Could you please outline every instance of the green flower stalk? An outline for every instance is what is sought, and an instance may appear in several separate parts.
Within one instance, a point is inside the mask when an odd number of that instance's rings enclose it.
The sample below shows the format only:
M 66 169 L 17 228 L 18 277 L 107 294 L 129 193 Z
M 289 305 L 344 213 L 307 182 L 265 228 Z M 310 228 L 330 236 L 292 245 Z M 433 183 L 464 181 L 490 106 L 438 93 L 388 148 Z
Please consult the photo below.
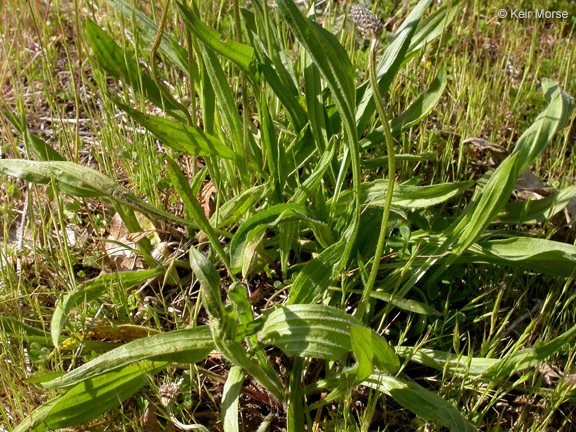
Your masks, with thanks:
M 388 116 L 386 112 L 377 79 L 376 72 L 376 54 L 379 42 L 379 37 L 383 28 L 381 21 L 370 10 L 358 5 L 353 5 L 351 9 L 350 14 L 361 33 L 364 37 L 371 40 L 369 56 L 369 77 L 377 110 L 384 129 L 388 160 L 388 187 L 379 236 L 372 266 L 368 281 L 364 290 L 357 310 L 355 316 L 361 320 L 367 308 L 377 275 L 387 235 L 387 228 L 391 206 L 394 186 L 394 179 L 396 168 L 394 148 L 394 142 L 389 124 Z

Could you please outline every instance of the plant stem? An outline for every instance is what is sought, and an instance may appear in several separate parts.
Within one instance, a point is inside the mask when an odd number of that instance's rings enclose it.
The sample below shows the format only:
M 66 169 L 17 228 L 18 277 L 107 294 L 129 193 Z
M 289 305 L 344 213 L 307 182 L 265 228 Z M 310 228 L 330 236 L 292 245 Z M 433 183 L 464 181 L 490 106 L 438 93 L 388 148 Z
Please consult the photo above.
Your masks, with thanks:
M 387 194 L 382 219 L 380 231 L 371 270 L 368 281 L 364 290 L 357 310 L 355 316 L 361 321 L 368 305 L 377 275 L 384 246 L 387 234 L 387 228 L 392 200 L 396 167 L 394 148 L 394 142 L 389 124 L 388 116 L 386 112 L 376 76 L 376 53 L 378 46 L 378 38 L 374 37 L 371 42 L 369 58 L 369 76 L 376 107 L 384 130 L 387 150 L 388 162 L 388 183 Z

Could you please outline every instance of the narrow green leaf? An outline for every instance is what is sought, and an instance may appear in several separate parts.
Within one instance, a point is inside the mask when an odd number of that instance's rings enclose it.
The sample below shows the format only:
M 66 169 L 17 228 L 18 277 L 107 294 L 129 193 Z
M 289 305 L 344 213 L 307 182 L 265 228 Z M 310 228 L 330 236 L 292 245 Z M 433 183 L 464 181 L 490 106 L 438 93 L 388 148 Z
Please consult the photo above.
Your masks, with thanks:
M 196 128 L 187 125 L 183 122 L 179 121 L 173 121 L 166 118 L 143 113 L 136 110 L 116 100 L 117 105 L 134 119 L 157 137 L 162 143 L 175 150 L 188 154 L 200 156 L 211 156 L 229 159 L 235 159 L 235 155 L 234 151 L 225 145 L 216 138 L 207 134 Z
M 258 82 L 258 71 L 253 48 L 230 39 L 226 40 L 215 30 L 208 26 L 199 18 L 194 10 L 177 1 L 176 3 L 181 17 L 185 25 L 194 35 L 211 49 L 235 63 L 246 75 L 249 79 L 256 83 Z
M 212 247 L 229 271 L 228 257 L 219 241 L 218 235 L 215 230 L 210 224 L 202 208 L 190 189 L 187 179 L 181 171 L 176 162 L 170 160 L 166 168 L 166 173 L 171 183 L 175 188 L 186 207 L 187 212 L 191 213 L 195 222 L 206 235 L 210 241 Z
M 402 207 L 415 209 L 429 207 L 437 205 L 457 196 L 473 186 L 474 182 L 459 182 L 425 186 L 401 185 L 396 184 L 394 188 L 392 204 L 396 207 Z M 362 184 L 360 201 L 364 205 L 383 207 L 385 203 L 385 196 L 387 188 L 387 180 L 379 180 L 374 182 Z M 351 205 L 352 199 L 352 191 L 346 191 L 340 195 L 337 205 L 337 208 L 342 210 L 346 207 Z
M 535 121 L 522 135 L 519 139 L 511 155 L 518 154 L 518 173 L 524 171 L 535 159 L 542 151 L 556 133 L 560 130 L 568 125 L 574 106 L 574 99 L 569 95 L 556 83 L 550 80 L 546 79 L 542 81 L 542 88 L 545 96 L 549 103 L 548 107 L 539 115 Z
M 107 288 L 111 285 L 115 285 L 124 289 L 129 289 L 134 286 L 156 277 L 158 277 L 165 273 L 165 269 L 161 268 L 147 270 L 128 272 L 104 274 L 94 279 L 84 282 L 57 302 L 51 321 L 51 333 L 52 341 L 55 347 L 60 346 L 60 334 L 65 322 L 68 312 L 77 305 L 82 302 L 88 303 L 99 298 L 108 292 Z
M 392 42 L 386 49 L 377 67 L 376 74 L 381 94 L 384 95 L 388 92 L 389 87 L 404 61 L 412 38 L 416 31 L 418 23 L 424 13 L 432 3 L 432 0 L 422 0 L 411 12 L 397 31 Z M 369 120 L 375 111 L 374 99 L 372 90 L 366 81 L 358 90 L 358 94 L 361 98 L 356 115 L 358 133 L 362 133 L 366 129 Z
M 240 394 L 245 375 L 244 371 L 239 366 L 233 366 L 229 371 L 227 379 L 222 392 L 222 414 L 224 432 L 239 432 L 238 415 L 238 407 Z
M 220 276 L 212 264 L 208 262 L 204 255 L 193 247 L 190 247 L 190 262 L 195 275 L 201 283 L 203 298 L 202 296 L 204 306 L 212 318 L 218 320 L 222 320 L 226 315 L 221 297 L 221 293 Z
M 36 158 L 42 161 L 61 161 L 66 159 L 62 156 L 47 143 L 37 136 L 29 131 L 25 119 L 20 120 L 17 116 L 10 112 L 2 110 L 0 112 L 13 126 L 22 136 L 27 149 L 33 153 Z
M 203 360 L 214 348 L 214 343 L 208 325 L 190 329 L 178 330 L 138 339 L 111 350 L 76 369 L 58 378 L 42 384 L 47 388 L 66 388 L 124 367 L 136 362 L 146 360 L 176 362 L 188 363 L 192 364 Z
M 86 21 L 86 35 L 92 49 L 92 53 L 96 60 L 99 66 L 115 78 L 128 84 L 137 91 L 142 93 L 154 104 L 176 118 L 183 121 L 185 118 L 180 110 L 169 101 L 163 98 L 160 90 L 154 82 L 138 64 L 134 56 L 126 52 L 122 49 L 101 29 L 93 22 L 89 18 Z
M 255 215 L 241 225 L 233 237 L 230 246 L 231 266 L 232 272 L 237 272 L 242 269 L 243 255 L 248 239 L 248 234 L 255 235 L 256 231 L 252 231 L 256 229 L 261 231 L 269 227 L 272 227 L 282 222 L 293 221 L 302 221 L 308 224 L 314 232 L 321 244 L 330 239 L 330 232 L 328 226 L 323 222 L 316 220 L 310 210 L 304 206 L 291 203 L 285 203 L 276 205 Z
M 34 341 L 42 341 L 45 345 L 47 341 L 50 344 L 50 334 L 43 330 L 28 325 L 16 319 L 9 316 L 0 315 L 0 331 L 5 334 L 23 340 L 28 341 L 28 338 L 34 338 Z
M 390 127 L 393 138 L 399 135 L 403 132 L 418 123 L 427 116 L 428 116 L 439 101 L 443 94 L 447 84 L 446 68 L 442 67 L 428 90 L 420 95 L 404 112 L 390 121 Z M 366 136 L 360 143 L 362 149 L 374 147 L 384 146 L 385 140 L 384 132 L 381 126 Z
M 440 371 L 444 371 L 453 374 L 480 376 L 499 361 L 498 359 L 476 357 L 472 357 L 424 348 L 418 348 L 407 346 L 397 346 L 393 348 L 398 356 L 411 358 L 409 359 L 415 362 Z
M 160 209 L 155 208 L 115 183 L 112 179 L 97 171 L 68 161 L 50 161 L 40 162 L 16 159 L 0 160 L 0 173 L 17 177 L 34 183 L 47 184 L 53 179 L 60 190 L 70 195 L 82 197 L 106 197 L 113 201 L 152 217 L 160 218 L 185 226 L 195 226 L 195 224 L 188 222 Z
M 44 431 L 48 429 L 52 430 L 85 423 L 97 417 L 101 414 L 117 406 L 138 391 L 148 383 L 147 374 L 156 372 L 166 367 L 169 363 L 163 362 L 140 362 L 106 374 L 81 382 L 55 401 L 50 403 L 50 409 L 43 419 L 33 420 L 33 426 L 31 430 L 37 432 Z
M 240 194 L 235 196 L 220 207 L 217 212 L 214 213 L 210 220 L 210 224 L 218 228 L 236 223 L 240 224 L 244 220 L 249 217 L 256 207 L 256 205 L 267 196 L 270 190 L 269 184 L 263 184 L 246 190 Z
M 341 310 L 328 306 L 313 304 L 306 305 L 292 305 L 274 310 L 267 318 L 263 327 L 258 334 L 258 338 L 264 345 L 273 345 L 279 348 L 288 356 L 312 357 L 334 360 L 340 359 L 351 350 L 350 327 L 362 325 L 359 321 Z
M 327 146 L 325 151 L 323 152 L 322 156 L 314 170 L 298 188 L 293 194 L 289 201 L 300 204 L 304 204 L 309 197 L 315 194 L 317 188 L 334 158 L 336 146 L 333 140 Z
M 485 262 L 503 265 L 519 266 L 546 274 L 569 277 L 574 276 L 576 263 L 576 246 L 568 244 L 545 239 L 522 237 L 514 237 L 506 239 L 485 241 L 479 242 L 469 248 L 466 255 L 462 257 L 461 262 Z
M 555 215 L 564 209 L 576 195 L 576 186 L 570 186 L 542 199 L 532 200 L 528 200 L 521 202 L 511 202 L 506 205 L 501 213 L 498 215 L 497 222 L 511 224 L 533 224 L 550 220 Z
M 287 304 L 302 304 L 313 303 L 319 299 L 325 292 L 338 275 L 338 264 L 342 256 L 343 245 L 341 241 L 323 250 L 319 255 L 305 265 L 303 269 L 297 275 L 289 294 Z
M 563 346 L 570 343 L 573 344 L 576 337 L 576 325 L 550 342 L 538 342 L 531 348 L 523 349 L 512 354 L 506 356 L 501 360 L 489 368 L 483 375 L 484 378 L 490 379 L 507 378 L 515 373 L 544 361 L 551 356 L 559 352 Z
M 459 410 L 436 394 L 424 388 L 417 384 L 402 378 L 390 376 L 382 374 L 374 374 L 363 383 L 363 385 L 384 393 L 392 397 L 395 401 L 418 416 L 426 420 L 437 422 L 453 431 L 458 432 L 476 431 L 475 427 L 461 414 Z
M 132 21 L 134 18 L 142 33 L 143 39 L 143 45 L 152 46 L 154 40 L 156 36 L 158 28 L 156 24 L 141 11 L 133 7 L 129 4 L 122 0 L 106 0 L 106 2 L 123 15 L 126 20 Z M 188 54 L 185 48 L 180 45 L 175 37 L 164 28 L 159 50 L 164 56 L 180 67 L 181 70 L 187 72 L 188 70 Z

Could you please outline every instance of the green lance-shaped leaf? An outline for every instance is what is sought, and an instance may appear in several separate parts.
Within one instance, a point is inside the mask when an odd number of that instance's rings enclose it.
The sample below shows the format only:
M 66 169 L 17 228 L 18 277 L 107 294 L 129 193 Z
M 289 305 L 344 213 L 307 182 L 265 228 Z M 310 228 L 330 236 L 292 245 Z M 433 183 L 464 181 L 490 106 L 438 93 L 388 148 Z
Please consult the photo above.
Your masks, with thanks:
M 274 226 L 280 223 L 294 221 L 302 221 L 309 225 L 315 234 L 319 242 L 324 245 L 331 240 L 331 233 L 329 227 L 323 222 L 316 219 L 314 214 L 306 206 L 290 203 L 278 204 L 255 215 L 242 224 L 235 234 L 230 245 L 231 267 L 233 272 L 241 271 L 244 258 L 244 250 L 246 249 L 249 237 L 253 238 L 257 233 Z
M 574 275 L 574 271 L 576 264 L 576 246 L 551 240 L 523 237 L 512 237 L 512 238 L 479 242 L 471 246 L 464 255 L 457 261 L 462 262 L 487 262 L 502 265 L 516 266 L 546 274 L 569 277 Z
M 163 110 L 178 119 L 184 121 L 185 118 L 179 108 L 174 105 L 169 101 L 162 97 L 161 91 L 155 83 L 138 64 L 135 58 L 131 54 L 127 53 L 122 49 L 101 29 L 92 20 L 86 19 L 86 36 L 92 48 L 92 53 L 99 65 L 107 72 L 115 78 L 129 84 L 133 88 L 137 91 L 143 93 L 146 98 Z
M 559 352 L 563 346 L 570 343 L 573 344 L 576 337 L 576 325 L 556 338 L 549 342 L 538 342 L 531 348 L 523 349 L 506 356 L 501 360 L 489 368 L 483 375 L 484 378 L 490 379 L 507 378 L 517 372 L 535 365 L 545 360 L 551 356 Z
M 477 357 L 473 357 L 424 348 L 417 348 L 410 346 L 397 346 L 393 348 L 398 356 L 403 357 L 408 357 L 412 361 L 443 372 L 457 375 L 480 376 L 494 365 L 500 361 L 497 359 Z
M 53 180 L 62 192 L 79 197 L 104 197 L 135 210 L 152 217 L 163 219 L 180 225 L 196 227 L 194 223 L 186 221 L 163 210 L 155 208 L 137 197 L 122 187 L 118 185 L 111 179 L 98 171 L 67 161 L 50 161 L 40 162 L 17 159 L 0 160 L 0 173 L 17 177 L 35 183 L 46 184 Z
M 0 315 L 0 332 L 20 340 L 28 342 L 36 342 L 45 345 L 50 345 L 50 334 L 44 330 L 25 324 L 21 320 L 6 316 Z
M 192 215 L 193 219 L 200 228 L 206 235 L 210 241 L 212 247 L 216 252 L 224 264 L 227 270 L 230 271 L 230 266 L 228 261 L 228 257 L 219 241 L 218 236 L 215 230 L 210 224 L 202 208 L 192 192 L 186 178 L 175 162 L 171 160 L 166 167 L 166 171 L 167 175 L 186 207 L 187 212 Z
M 211 156 L 228 159 L 235 159 L 236 156 L 233 150 L 228 147 L 216 138 L 203 132 L 196 128 L 179 121 L 174 121 L 166 118 L 143 113 L 136 110 L 116 100 L 117 105 L 139 123 L 152 133 L 163 143 L 167 146 L 177 151 L 192 155 L 201 156 Z
M 455 432 L 471 432 L 477 430 L 462 414 L 459 410 L 436 394 L 424 388 L 417 384 L 402 378 L 381 374 L 373 374 L 362 384 L 391 396 L 398 403 L 418 416 L 426 420 L 437 422 Z
M 224 307 L 221 297 L 221 293 L 220 276 L 212 264 L 208 262 L 204 255 L 193 247 L 190 247 L 190 262 L 194 273 L 200 282 L 202 290 L 202 298 L 203 304 L 212 319 L 218 320 L 222 320 L 226 317 L 226 313 Z
M 225 40 L 220 33 L 205 24 L 192 8 L 190 8 L 179 2 L 176 2 L 181 17 L 186 26 L 195 36 L 212 50 L 221 55 L 227 58 L 238 66 L 246 75 L 251 80 L 257 84 L 259 77 L 258 67 L 255 58 L 254 49 L 249 46 L 230 39 Z
M 51 335 L 54 346 L 58 347 L 60 343 L 60 334 L 65 322 L 68 312 L 77 305 L 82 302 L 88 303 L 103 296 L 109 291 L 107 289 L 111 284 L 127 289 L 153 278 L 158 277 L 165 273 L 165 269 L 161 268 L 139 271 L 104 274 L 96 278 L 83 283 L 63 297 L 57 304 L 51 320 Z
M 328 306 L 312 304 L 307 305 L 292 305 L 274 310 L 267 318 L 262 328 L 258 334 L 258 338 L 263 344 L 276 346 L 289 356 L 312 357 L 334 360 L 340 359 L 351 350 L 350 326 L 363 326 L 358 320 L 341 310 Z
M 342 256 L 344 246 L 343 242 L 338 242 L 325 249 L 316 257 L 306 264 L 298 274 L 289 293 L 288 304 L 302 304 L 313 303 L 319 299 L 326 291 L 337 276 L 338 272 L 338 265 Z
M 26 124 L 25 118 L 20 119 L 14 114 L 8 111 L 2 110 L 0 112 L 13 126 L 22 136 L 27 149 L 33 153 L 36 158 L 42 161 L 61 161 L 66 159 L 62 156 L 47 143 L 36 135 L 30 132 Z
M 427 261 L 415 269 L 410 271 L 411 275 L 400 290 L 398 295 L 403 296 L 433 265 L 439 263 L 436 271 L 431 277 L 432 281 L 438 277 L 472 245 L 476 242 L 489 225 L 493 222 L 508 200 L 515 185 L 518 175 L 531 164 L 558 130 L 566 125 L 573 108 L 573 98 L 565 93 L 558 85 L 549 81 L 544 81 L 543 86 L 549 104 L 530 127 L 520 138 L 514 150 L 493 173 L 485 184 L 477 187 L 469 205 L 459 219 L 446 230 L 446 239 L 443 244 L 438 247 L 432 247 L 422 251 L 422 255 L 432 255 Z M 390 278 L 389 283 L 396 283 Z M 447 254 L 444 258 L 439 258 Z M 395 278 L 399 276 L 397 272 Z
M 126 20 L 131 21 L 134 19 L 140 28 L 145 46 L 152 46 L 154 40 L 157 34 L 158 26 L 141 11 L 135 8 L 131 5 L 122 0 L 106 0 L 106 2 L 123 15 Z M 159 50 L 164 56 L 180 67 L 181 70 L 187 72 L 188 70 L 188 54 L 185 48 L 179 44 L 177 38 L 165 29 L 163 33 L 160 45 Z
M 473 186 L 474 182 L 460 182 L 426 186 L 402 185 L 395 185 L 392 202 L 393 206 L 398 207 L 415 209 L 431 207 L 442 203 L 457 196 Z M 365 205 L 382 207 L 385 203 L 385 195 L 387 188 L 388 180 L 378 180 L 374 182 L 363 184 L 361 190 L 361 203 Z M 337 205 L 337 209 L 342 210 L 351 205 L 352 199 L 352 194 L 349 190 L 340 195 Z
M 35 432 L 60 429 L 68 426 L 86 423 L 122 403 L 148 383 L 147 374 L 156 372 L 166 367 L 169 363 L 163 362 L 141 362 L 110 373 L 86 380 L 78 384 L 62 396 L 48 403 L 48 408 L 41 408 L 37 410 L 14 430 L 20 432 L 31 430 Z
M 366 379 L 372 374 L 374 366 L 381 371 L 393 374 L 397 373 L 400 367 L 400 362 L 393 349 L 386 341 L 386 340 L 369 328 L 362 326 L 351 326 L 350 331 L 352 350 L 357 360 L 357 364 L 350 370 L 347 373 L 355 376 L 357 381 L 360 382 Z
M 240 394 L 245 375 L 244 371 L 239 366 L 234 366 L 230 369 L 222 394 L 222 415 L 224 432 L 239 432 L 238 415 L 238 407 Z
M 398 136 L 403 132 L 418 123 L 423 119 L 427 117 L 440 100 L 443 94 L 447 84 L 446 68 L 442 67 L 428 90 L 423 93 L 401 114 L 390 121 L 390 126 L 392 137 Z M 385 139 L 383 128 L 380 126 L 361 140 L 360 144 L 362 149 L 381 146 L 384 145 Z
M 173 331 L 135 340 L 110 351 L 58 378 L 42 384 L 48 388 L 64 388 L 72 386 L 84 381 L 119 369 L 136 362 L 144 360 L 179 362 L 192 364 L 202 360 L 215 348 L 208 325 L 194 328 Z
M 386 49 L 377 67 L 376 73 L 377 79 L 381 94 L 385 95 L 404 61 L 410 45 L 410 42 L 416 31 L 418 23 L 422 16 L 432 3 L 432 0 L 422 0 L 411 12 L 397 31 L 392 42 Z M 356 117 L 359 134 L 366 129 L 369 121 L 375 110 L 373 92 L 368 83 L 365 83 L 358 88 L 358 99 L 360 100 Z
M 566 208 L 573 198 L 576 198 L 576 186 L 570 186 L 541 199 L 533 200 L 528 200 L 521 202 L 511 202 L 506 205 L 503 210 L 498 216 L 497 223 L 516 224 L 533 224 L 550 220 L 555 215 Z
M 360 217 L 359 189 L 361 181 L 360 176 L 360 149 L 358 139 L 358 133 L 355 116 L 356 106 L 355 101 L 356 95 L 354 69 L 345 49 L 338 41 L 335 36 L 311 20 L 305 18 L 292 0 L 277 0 L 279 14 L 287 23 L 300 43 L 304 48 L 328 84 L 342 120 L 348 146 L 347 153 L 351 159 L 354 188 L 357 195 L 350 225 L 345 234 L 347 239 L 342 257 L 341 268 L 345 266 L 350 256 L 359 225 Z

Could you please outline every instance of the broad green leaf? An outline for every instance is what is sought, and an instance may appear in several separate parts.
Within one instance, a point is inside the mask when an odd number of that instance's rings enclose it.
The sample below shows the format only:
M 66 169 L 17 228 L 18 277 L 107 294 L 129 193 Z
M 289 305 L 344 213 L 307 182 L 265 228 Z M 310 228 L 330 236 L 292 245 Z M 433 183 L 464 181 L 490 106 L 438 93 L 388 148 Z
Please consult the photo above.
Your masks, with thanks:
M 346 372 L 346 374 L 354 376 L 357 382 L 361 382 L 368 378 L 373 373 L 374 359 L 374 352 L 371 346 L 371 329 L 361 326 L 350 326 L 351 347 L 357 362 L 353 367 Z
M 258 71 L 253 48 L 230 39 L 224 39 L 220 33 L 205 24 L 192 8 L 190 8 L 179 2 L 175 2 L 184 23 L 189 30 L 193 34 L 213 51 L 227 58 L 237 65 L 253 83 L 258 83 Z
M 229 371 L 222 393 L 222 415 L 224 432 L 239 432 L 238 415 L 238 407 L 240 394 L 245 375 L 244 371 L 239 366 L 233 366 Z
M 446 371 L 453 374 L 459 374 L 476 376 L 480 376 L 499 361 L 498 359 L 476 357 L 472 357 L 423 348 L 416 348 L 408 346 L 397 346 L 393 348 L 398 356 L 403 357 L 408 357 L 412 361 L 440 371 Z
M 337 276 L 338 272 L 338 265 L 342 255 L 343 245 L 341 241 L 323 250 L 319 255 L 306 264 L 296 277 L 289 294 L 287 304 L 302 304 L 313 303 L 322 296 Z
M 141 30 L 144 44 L 142 45 L 152 46 L 157 33 L 158 28 L 156 24 L 142 12 L 131 5 L 122 0 L 106 0 L 106 2 L 123 15 L 126 20 L 130 21 L 135 20 Z M 180 45 L 175 37 L 164 29 L 161 42 L 158 50 L 167 58 L 180 67 L 181 70 L 187 72 L 188 70 L 188 54 L 185 48 Z
M 556 133 L 569 124 L 574 105 L 574 99 L 569 95 L 556 83 L 545 78 L 542 82 L 542 88 L 545 96 L 549 103 L 548 107 L 539 115 L 535 121 L 522 135 L 519 139 L 511 155 L 518 154 L 518 173 L 522 172 L 529 166 L 542 151 Z
M 96 59 L 98 65 L 115 78 L 128 84 L 137 91 L 142 93 L 154 104 L 179 120 L 185 120 L 185 118 L 180 110 L 169 101 L 162 97 L 161 91 L 152 79 L 145 72 L 139 65 L 137 61 L 132 54 L 127 53 L 122 49 L 101 29 L 93 22 L 89 18 L 86 21 L 86 35 L 92 49 L 92 53 Z
M 208 326 L 201 326 L 195 328 L 173 331 L 143 338 L 127 343 L 98 357 L 91 361 L 56 379 L 42 384 L 47 388 L 66 388 L 127 366 L 133 363 L 145 360 L 188 363 L 192 364 L 203 360 L 214 348 L 214 343 Z
M 165 211 L 156 208 L 148 204 L 117 184 L 111 179 L 98 171 L 67 161 L 52 161 L 40 162 L 17 159 L 0 160 L 0 173 L 17 177 L 34 183 L 47 184 L 53 179 L 60 190 L 70 195 L 82 197 L 104 197 L 147 215 L 167 220 L 180 225 L 196 227 L 193 223 L 185 221 Z
M 202 289 L 202 300 L 204 306 L 210 315 L 212 319 L 223 320 L 226 315 L 221 297 L 221 293 L 220 276 L 212 264 L 205 258 L 203 254 L 193 247 L 190 247 L 190 262 L 194 273 L 200 282 Z
M 55 401 L 50 402 L 50 409 L 42 419 L 33 419 L 32 431 L 37 432 L 62 428 L 73 425 L 83 424 L 97 417 L 101 414 L 117 406 L 135 393 L 148 383 L 147 374 L 156 372 L 166 367 L 169 363 L 163 362 L 140 362 L 106 374 L 86 380 L 78 384 Z
M 436 185 L 426 186 L 400 185 L 396 184 L 394 190 L 392 204 L 397 207 L 414 208 L 424 208 L 437 205 L 457 196 L 474 185 L 474 182 L 460 182 L 458 183 L 448 183 Z M 378 180 L 374 182 L 362 184 L 361 193 L 361 203 L 365 205 L 383 207 L 385 202 L 388 180 Z M 340 195 L 337 206 L 339 208 L 343 208 L 350 205 L 352 201 L 352 191 L 347 191 Z
M 292 305 L 275 309 L 267 318 L 263 327 L 258 334 L 258 339 L 265 345 L 273 345 L 279 348 L 288 356 L 312 357 L 334 360 L 340 359 L 351 350 L 350 327 L 362 325 L 358 320 L 341 310 L 328 306 L 313 304 L 307 305 Z
M 270 188 L 269 184 L 262 184 L 264 185 L 255 186 L 234 197 L 222 205 L 211 217 L 210 222 L 212 225 L 218 228 L 235 223 L 239 223 L 247 218 L 252 212 L 258 203 L 268 195 Z
M 201 156 L 211 156 L 229 159 L 235 159 L 235 155 L 234 151 L 225 145 L 216 138 L 207 134 L 196 128 L 187 125 L 183 122 L 179 121 L 174 121 L 167 118 L 146 114 L 133 109 L 126 105 L 116 101 L 116 104 L 136 121 L 157 137 L 163 143 L 173 149 L 187 154 Z
M 497 223 L 518 224 L 533 224 L 550 220 L 555 215 L 564 209 L 576 195 L 576 186 L 571 186 L 550 195 L 544 198 L 535 200 L 527 200 L 523 202 L 512 202 L 507 204 L 497 218 Z
M 243 257 L 249 234 L 253 236 L 258 232 L 274 226 L 282 222 L 293 221 L 302 221 L 308 224 L 316 235 L 321 244 L 330 239 L 330 232 L 328 226 L 323 222 L 316 220 L 313 215 L 307 207 L 301 205 L 284 203 L 276 205 L 255 215 L 241 225 L 233 237 L 230 246 L 231 266 L 232 272 L 237 272 L 242 269 Z
M 160 276 L 165 273 L 165 269 L 161 268 L 139 271 L 104 274 L 94 279 L 84 282 L 57 302 L 51 321 L 51 335 L 54 346 L 58 347 L 60 343 L 60 334 L 69 311 L 82 302 L 88 303 L 99 298 L 108 292 L 107 288 L 111 285 L 115 285 L 123 289 L 127 289 L 151 279 Z
M 517 372 L 535 365 L 545 360 L 551 356 L 559 352 L 562 347 L 569 343 L 573 345 L 576 338 L 576 325 L 550 342 L 538 342 L 531 348 L 523 349 L 511 354 L 507 355 L 483 373 L 483 377 L 489 379 L 507 378 Z
M 429 421 L 438 422 L 443 426 L 448 428 L 452 431 L 459 432 L 475 431 L 477 430 L 462 414 L 459 410 L 436 394 L 424 388 L 417 384 L 402 378 L 381 374 L 373 374 L 367 380 L 363 382 L 363 385 L 384 393 L 391 397 L 398 403 L 418 416 Z
M 564 243 L 544 239 L 524 237 L 513 237 L 508 239 L 482 241 L 470 247 L 465 255 L 458 261 L 487 262 L 502 265 L 518 266 L 547 274 L 570 277 L 576 273 L 576 246 Z

